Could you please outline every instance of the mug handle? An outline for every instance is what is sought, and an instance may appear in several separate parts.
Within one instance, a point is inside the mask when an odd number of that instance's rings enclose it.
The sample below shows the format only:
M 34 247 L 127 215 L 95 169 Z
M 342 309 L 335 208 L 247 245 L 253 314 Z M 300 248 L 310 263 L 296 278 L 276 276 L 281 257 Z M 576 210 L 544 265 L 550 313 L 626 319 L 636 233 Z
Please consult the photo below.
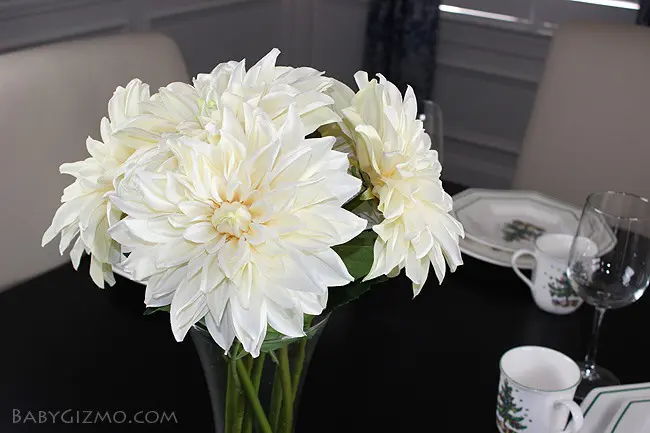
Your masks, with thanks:
M 532 251 L 524 249 L 515 251 L 511 258 L 511 265 L 513 269 L 517 276 L 529 286 L 529 288 L 533 289 L 533 284 L 530 279 L 527 278 L 519 269 L 517 265 L 517 260 L 521 257 L 525 255 L 529 255 L 536 259 L 537 259 L 535 253 Z
M 584 417 L 582 412 L 579 406 L 572 400 L 559 400 L 554 403 L 554 407 L 558 407 L 560 405 L 564 405 L 569 409 L 572 416 L 572 422 L 563 430 L 558 433 L 575 433 L 579 431 L 583 425 L 584 421 Z

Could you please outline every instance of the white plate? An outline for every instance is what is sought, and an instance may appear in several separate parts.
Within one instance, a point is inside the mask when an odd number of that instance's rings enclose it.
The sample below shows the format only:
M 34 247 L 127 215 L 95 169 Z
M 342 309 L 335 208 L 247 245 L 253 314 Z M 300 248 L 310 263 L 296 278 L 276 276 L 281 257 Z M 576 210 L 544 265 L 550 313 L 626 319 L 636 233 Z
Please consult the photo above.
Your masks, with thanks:
M 644 399 L 631 399 L 627 400 L 623 403 L 605 431 L 607 433 L 646 433 L 650 432 L 650 398 Z
M 534 249 L 534 242 L 539 235 L 546 233 L 562 233 L 575 235 L 582 210 L 533 191 L 515 191 L 476 189 L 468 189 L 454 196 L 454 212 L 457 218 L 464 226 L 467 238 L 487 246 L 512 253 L 519 249 Z M 593 233 L 599 234 L 594 240 L 599 246 L 599 251 L 609 251 L 615 243 L 615 238 L 611 230 L 601 219 L 591 218 L 588 230 L 584 235 L 594 238 Z
M 461 252 L 476 259 L 499 266 L 507 267 L 511 267 L 511 262 L 510 262 L 512 254 L 474 241 L 470 239 L 466 238 L 465 239 L 461 239 L 459 244 Z M 535 264 L 534 259 L 527 257 L 522 257 L 518 262 L 520 268 L 525 269 L 533 269 Z
M 629 385 L 625 385 L 597 388 L 593 389 L 586 397 L 581 404 L 585 419 L 583 427 L 579 433 L 602 433 L 607 431 L 606 429 L 623 403 L 631 399 L 640 399 L 638 400 L 650 399 L 650 382 Z

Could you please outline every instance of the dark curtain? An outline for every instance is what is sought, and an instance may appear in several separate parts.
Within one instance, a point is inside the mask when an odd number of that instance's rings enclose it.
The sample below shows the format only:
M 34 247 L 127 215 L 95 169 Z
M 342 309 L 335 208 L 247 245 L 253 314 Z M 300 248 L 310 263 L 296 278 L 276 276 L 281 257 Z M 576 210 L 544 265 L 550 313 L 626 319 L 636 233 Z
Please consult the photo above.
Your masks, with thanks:
M 435 66 L 436 34 L 438 29 L 440 0 L 373 0 L 369 11 L 364 54 L 364 69 L 370 74 L 382 73 L 403 92 L 408 84 L 412 86 L 418 99 L 432 99 Z
M 641 25 L 650 26 L 650 0 L 639 0 L 640 9 L 639 9 L 636 22 Z

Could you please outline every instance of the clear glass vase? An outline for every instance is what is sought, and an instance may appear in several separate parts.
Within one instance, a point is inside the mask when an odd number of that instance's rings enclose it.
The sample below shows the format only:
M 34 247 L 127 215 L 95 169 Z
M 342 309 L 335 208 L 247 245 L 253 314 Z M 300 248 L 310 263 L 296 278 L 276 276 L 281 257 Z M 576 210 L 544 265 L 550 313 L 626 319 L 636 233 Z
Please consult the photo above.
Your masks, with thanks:
M 236 342 L 228 355 L 224 354 L 224 350 L 215 342 L 202 324 L 195 325 L 190 331 L 203 368 L 211 401 L 215 429 L 215 433 L 293 433 L 303 382 L 307 372 L 310 360 L 320 335 L 326 325 L 329 315 L 314 317 L 307 321 L 305 328 L 306 337 L 298 338 L 289 338 L 270 333 L 265 340 L 259 358 L 253 358 L 241 350 L 241 346 Z

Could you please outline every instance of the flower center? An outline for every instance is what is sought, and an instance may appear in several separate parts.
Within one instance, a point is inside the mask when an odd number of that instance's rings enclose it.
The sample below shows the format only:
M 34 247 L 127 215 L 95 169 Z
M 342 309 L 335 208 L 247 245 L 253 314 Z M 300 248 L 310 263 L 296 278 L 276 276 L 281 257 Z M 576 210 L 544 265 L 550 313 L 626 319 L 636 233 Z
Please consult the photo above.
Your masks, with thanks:
M 215 210 L 211 220 L 218 232 L 231 235 L 239 238 L 244 233 L 248 231 L 251 220 L 251 215 L 247 207 L 237 202 L 232 203 L 223 203 Z

